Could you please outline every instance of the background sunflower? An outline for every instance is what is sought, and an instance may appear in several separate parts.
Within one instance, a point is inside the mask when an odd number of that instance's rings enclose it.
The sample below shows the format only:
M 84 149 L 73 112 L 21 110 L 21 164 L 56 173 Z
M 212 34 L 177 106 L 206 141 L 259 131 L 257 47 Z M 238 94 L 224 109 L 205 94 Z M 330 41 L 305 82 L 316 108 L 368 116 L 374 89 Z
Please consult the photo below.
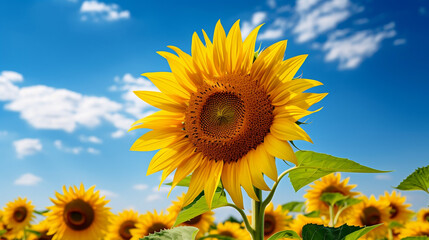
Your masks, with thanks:
M 224 236 L 231 237 L 235 239 L 246 240 L 251 240 L 251 237 L 248 231 L 243 228 L 241 224 L 235 222 L 231 222 L 227 221 L 224 223 L 219 223 L 216 225 L 216 229 L 210 231 L 210 235 L 219 235 Z M 217 238 L 215 238 L 211 240 L 217 240 Z
M 125 210 L 115 215 L 109 226 L 109 229 L 107 234 L 105 238 L 107 240 L 129 240 L 132 238 L 131 229 L 137 228 L 136 227 L 136 225 L 139 220 L 139 216 L 138 212 L 131 210 Z
M 131 240 L 137 240 L 155 232 L 159 232 L 160 230 L 167 229 L 171 228 L 174 224 L 176 215 L 170 214 L 165 214 L 162 212 L 159 213 L 159 215 L 155 209 L 154 212 L 148 212 L 140 217 L 138 223 L 137 221 L 136 227 L 130 230 L 132 235 Z
M 3 215 L 2 220 L 8 230 L 3 236 L 11 239 L 16 238 L 20 238 L 23 236 L 25 227 L 29 226 L 30 223 L 34 216 L 33 214 L 34 208 L 30 201 L 25 198 L 19 198 L 7 203 L 3 210 Z

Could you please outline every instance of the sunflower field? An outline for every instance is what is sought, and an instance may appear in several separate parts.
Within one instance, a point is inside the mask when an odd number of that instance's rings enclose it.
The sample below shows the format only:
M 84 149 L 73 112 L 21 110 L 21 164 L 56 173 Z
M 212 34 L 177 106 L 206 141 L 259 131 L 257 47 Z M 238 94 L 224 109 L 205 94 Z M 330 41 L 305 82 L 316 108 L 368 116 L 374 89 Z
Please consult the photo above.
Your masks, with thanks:
M 284 60 L 287 41 L 279 41 L 264 49 L 256 49 L 255 44 L 260 26 L 253 29 L 244 40 L 237 20 L 227 34 L 219 20 L 211 40 L 203 30 L 203 42 L 196 32 L 192 38 L 191 56 L 175 46 L 169 46 L 172 52 L 158 52 L 169 64 L 172 72 L 150 72 L 144 74 L 160 91 L 133 91 L 140 99 L 160 110 L 137 121 L 130 126 L 130 130 L 151 129 L 135 141 L 131 147 L 131 151 L 158 151 L 150 161 L 147 174 L 162 172 L 161 184 L 185 189 L 184 193 L 165 210 L 142 213 L 126 209 L 114 215 L 111 211 L 108 202 L 94 186 L 87 188 L 82 184 L 78 186 L 64 186 L 62 191 L 51 195 L 51 206 L 34 206 L 30 199 L 18 198 L 9 202 L 0 212 L 0 239 L 7 240 L 132 240 L 166 239 L 189 240 L 197 239 L 252 240 L 301 239 L 305 240 L 406 239 L 429 239 L 429 209 L 421 209 L 417 212 L 412 212 L 402 191 L 419 190 L 429 193 L 429 166 L 420 168 L 413 172 L 393 189 L 380 196 L 366 196 L 356 190 L 356 184 L 349 178 L 342 179 L 340 172 L 363 173 L 385 173 L 387 169 L 379 170 L 365 166 L 351 160 L 317 152 L 298 149 L 294 143 L 298 140 L 313 142 L 303 128 L 308 123 L 301 119 L 323 109 L 308 110 L 328 94 L 307 92 L 311 88 L 323 85 L 318 81 L 295 76 L 308 55 L 301 55 Z M 309 185 L 302 202 L 286 202 L 275 206 L 272 201 L 280 182 L 289 180 L 295 191 Z M 240 218 L 231 217 L 223 222 L 217 221 L 213 209 L 226 207 L 238 212 Z M 279 174 L 275 162 L 285 162 L 290 168 Z M 245 209 L 243 194 L 250 197 L 252 209 Z M 170 175 L 174 177 L 172 182 L 165 182 Z M 271 179 L 274 183 L 269 187 L 266 179 Z

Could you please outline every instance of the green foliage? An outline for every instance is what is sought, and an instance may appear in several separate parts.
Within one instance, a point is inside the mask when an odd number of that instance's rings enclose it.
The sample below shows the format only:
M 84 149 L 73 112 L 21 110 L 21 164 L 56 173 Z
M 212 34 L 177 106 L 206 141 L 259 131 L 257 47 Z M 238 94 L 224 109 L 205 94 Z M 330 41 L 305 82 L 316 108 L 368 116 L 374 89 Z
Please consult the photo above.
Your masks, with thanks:
M 416 170 L 399 184 L 396 188 L 400 190 L 422 190 L 428 193 L 429 193 L 429 166 L 419 168 Z
M 282 205 L 282 210 L 284 211 L 286 210 L 290 212 L 303 212 L 305 209 L 305 202 L 292 201 Z
M 44 214 L 49 212 L 49 210 L 44 210 L 40 211 L 34 210 L 34 214 L 35 213 L 39 215 L 44 215 Z
M 183 226 L 181 227 L 177 227 L 175 228 L 162 230 L 159 232 L 154 233 L 139 240 L 194 240 L 198 231 L 199 231 L 198 228 L 187 226 Z
M 276 240 L 285 238 L 292 239 L 301 239 L 301 238 L 295 231 L 291 230 L 283 230 L 285 231 L 281 231 L 274 234 L 270 237 L 269 236 L 268 240 Z
M 326 227 L 322 225 L 308 224 L 303 227 L 302 232 L 303 240 L 356 240 L 363 236 L 370 231 L 380 225 L 376 225 L 368 227 L 349 226 L 345 224 L 337 228 L 331 227 Z
M 404 225 L 396 221 L 391 221 L 388 226 L 390 229 L 397 228 L 403 228 L 404 226 Z
M 202 192 L 193 202 L 184 208 L 182 210 L 178 215 L 175 223 L 174 226 L 176 226 L 181 223 L 185 222 L 189 220 L 210 210 L 207 204 L 205 196 Z M 225 192 L 221 189 L 218 189 L 215 193 L 213 199 L 212 205 L 212 209 L 214 209 L 225 206 L 228 204 Z
M 181 180 L 176 186 L 190 187 L 189 186 L 191 178 L 191 175 L 190 175 L 186 177 Z M 167 185 L 171 186 L 172 184 L 172 182 L 168 182 L 170 183 L 165 183 L 165 185 Z
M 304 214 L 304 216 L 312 218 L 315 218 L 320 217 L 320 211 L 318 210 L 316 211 L 314 211 Z
M 339 206 L 345 207 L 349 207 L 356 204 L 360 203 L 363 200 L 352 198 L 346 198 L 346 199 L 338 201 L 336 204 Z
M 225 236 L 217 234 L 212 234 L 210 235 L 209 235 L 199 238 L 199 240 L 212 238 L 220 240 L 235 240 L 237 239 L 227 236 Z
M 27 233 L 30 233 L 36 235 L 38 237 L 42 236 L 41 235 L 41 233 L 37 231 L 30 229 L 25 229 L 26 234 Z
M 331 206 L 333 206 L 337 204 L 337 202 L 342 201 L 343 201 L 349 197 L 339 193 L 332 193 L 326 192 L 321 195 L 320 200 L 321 200 L 327 203 Z
M 297 151 L 296 153 L 298 164 L 296 168 L 289 173 L 289 177 L 294 188 L 296 192 L 303 187 L 316 180 L 324 176 L 334 172 L 345 172 L 368 173 L 378 173 L 389 172 L 387 171 L 382 171 L 367 167 L 359 164 L 355 162 L 344 158 L 340 158 L 325 154 L 308 151 Z
M 417 236 L 419 237 L 409 237 L 403 238 L 400 240 L 428 240 L 429 238 L 429 237 L 421 236 Z
M 7 230 L 5 229 L 1 230 L 0 231 L 0 236 L 1 236 L 7 232 Z

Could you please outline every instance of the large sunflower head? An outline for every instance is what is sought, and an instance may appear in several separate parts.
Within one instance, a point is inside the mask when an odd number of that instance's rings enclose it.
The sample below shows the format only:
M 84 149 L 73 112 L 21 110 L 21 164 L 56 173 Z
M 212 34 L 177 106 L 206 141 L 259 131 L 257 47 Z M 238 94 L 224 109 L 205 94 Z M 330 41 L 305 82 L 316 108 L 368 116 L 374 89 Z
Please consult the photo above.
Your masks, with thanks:
M 161 211 L 159 215 L 155 209 L 154 213 L 148 212 L 140 217 L 139 220 L 133 229 L 130 230 L 132 236 L 131 240 L 138 240 L 150 234 L 157 232 L 164 229 L 168 229 L 173 227 L 176 215 L 170 214 L 165 214 Z
M 48 235 L 53 235 L 53 240 L 73 240 L 77 239 L 84 240 L 94 240 L 101 239 L 107 231 L 107 228 L 111 215 L 109 208 L 105 206 L 109 201 L 100 196 L 98 191 L 94 192 L 95 186 L 90 187 L 86 192 L 82 183 L 78 189 L 76 186 L 70 187 L 68 191 L 64 185 L 63 190 L 63 194 L 56 192 L 56 199 L 50 198 L 54 205 L 48 208 L 50 211 L 45 215 L 47 216 L 46 220 L 49 225 Z
M 114 217 L 114 219 L 110 225 L 109 228 L 108 232 L 105 239 L 108 240 L 129 240 L 132 238 L 131 231 L 129 230 L 136 228 L 136 225 L 139 220 L 139 216 L 138 212 L 131 210 L 124 210 Z
M 53 236 L 47 234 L 49 230 L 49 225 L 46 220 L 39 222 L 38 224 L 31 227 L 31 230 L 38 232 L 41 235 L 37 235 L 33 233 L 30 233 L 29 237 L 26 239 L 31 240 L 52 240 Z
M 291 223 L 289 228 L 294 231 L 300 236 L 302 237 L 302 230 L 303 226 L 307 224 L 311 224 L 326 225 L 326 223 L 323 219 L 319 218 L 307 217 L 301 214 L 298 214 L 295 219 L 293 219 L 292 223 Z
M 417 221 L 413 222 L 409 222 L 405 224 L 404 228 L 401 229 L 401 231 L 400 236 L 399 234 L 400 239 L 408 237 L 417 237 L 419 236 L 424 237 L 429 237 L 429 224 L 420 221 Z
M 2 236 L 13 239 L 16 238 L 20 238 L 23 236 L 24 228 L 29 225 L 34 215 L 33 216 L 34 207 L 31 203 L 31 201 L 27 201 L 27 198 L 19 198 L 7 203 L 3 210 L 3 215 L 2 220 L 5 225 L 5 227 L 8 231 Z
M 248 231 L 244 229 L 242 225 L 238 223 L 226 221 L 226 222 L 217 224 L 216 229 L 210 231 L 210 235 L 218 235 L 230 237 L 234 239 L 241 240 L 251 240 L 251 237 Z M 211 239 L 213 240 L 217 239 L 216 237 L 215 239 Z
M 389 202 L 390 209 L 389 214 L 390 214 L 389 218 L 391 221 L 395 221 L 400 223 L 404 223 L 408 221 L 412 216 L 412 211 L 408 209 L 411 205 L 411 204 L 405 204 L 406 198 L 405 196 L 401 197 L 401 194 L 396 192 L 397 191 L 392 191 L 391 195 L 387 192 L 386 191 L 384 196 L 380 196 L 380 200 Z
M 417 221 L 423 222 L 425 223 L 429 223 L 429 208 L 423 208 L 419 210 L 417 214 Z
M 219 20 L 216 26 L 212 42 L 203 30 L 205 45 L 195 32 L 192 39 L 192 55 L 188 55 L 176 47 L 170 47 L 177 55 L 167 52 L 159 52 L 169 63 L 172 72 L 159 72 L 142 74 L 147 77 L 159 88 L 160 92 L 143 91 L 134 91 L 139 98 L 162 110 L 145 118 L 138 120 L 131 129 L 148 128 L 153 130 L 140 137 L 132 146 L 130 150 L 147 151 L 161 149 L 153 158 L 149 165 L 148 175 L 162 170 L 162 181 L 175 170 L 172 187 L 176 186 L 182 179 L 192 173 L 191 182 L 184 200 L 184 205 L 189 205 L 203 190 L 209 207 L 220 179 L 237 206 L 243 208 L 241 185 L 252 199 L 258 200 L 253 187 L 269 191 L 262 174 L 277 181 L 277 171 L 274 157 L 296 163 L 296 158 L 288 140 L 312 140 L 296 123 L 299 119 L 312 113 L 308 108 L 320 100 L 327 94 L 303 93 L 307 89 L 322 84 L 316 81 L 305 79 L 292 79 L 307 56 L 303 55 L 283 61 L 287 41 L 281 41 L 264 49 L 254 61 L 255 43 L 259 27 L 253 30 L 243 42 L 238 20 L 232 27 L 227 36 Z
M 349 178 L 347 178 L 341 181 L 341 173 L 333 174 L 333 173 L 323 177 L 319 180 L 315 181 L 313 185 L 310 185 L 310 188 L 304 196 L 307 200 L 306 201 L 308 211 L 320 211 L 321 216 L 329 216 L 329 205 L 321 200 L 322 193 L 339 193 L 345 196 L 352 197 L 359 195 L 359 192 L 352 192 L 352 189 L 356 187 L 355 185 L 348 184 Z M 342 214 L 343 216 L 347 216 L 350 210 L 346 209 Z
M 202 236 L 209 231 L 210 227 L 214 222 L 214 212 L 212 211 L 208 211 L 191 219 L 179 225 L 186 226 L 192 226 L 198 228 L 199 230 L 196 237 L 198 238 Z M 183 195 L 178 197 L 178 201 L 172 201 L 172 205 L 167 209 L 168 213 L 173 215 L 175 219 L 176 218 L 178 214 L 182 209 L 183 206 L 184 194 Z
M 370 226 L 378 224 L 382 224 L 367 234 L 366 237 L 369 239 L 375 239 L 386 236 L 387 232 L 387 223 L 389 222 L 390 210 L 389 202 L 382 200 L 377 201 L 372 194 L 369 199 L 365 196 L 361 197 L 362 201 L 352 207 L 354 212 L 347 222 L 349 224 L 359 226 Z

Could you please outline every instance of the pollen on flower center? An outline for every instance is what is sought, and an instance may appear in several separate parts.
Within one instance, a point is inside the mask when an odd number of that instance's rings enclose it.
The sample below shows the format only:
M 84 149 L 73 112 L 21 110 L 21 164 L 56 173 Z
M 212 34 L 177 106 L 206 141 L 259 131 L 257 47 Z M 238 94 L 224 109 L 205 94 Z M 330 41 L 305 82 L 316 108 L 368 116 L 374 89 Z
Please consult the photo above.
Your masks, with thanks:
M 274 107 L 271 104 L 269 97 L 257 80 L 252 79 L 250 75 L 228 75 L 221 78 L 210 81 L 199 88 L 196 92 L 192 94 L 186 113 L 185 124 L 185 130 L 189 138 L 196 148 L 196 152 L 201 152 L 206 157 L 214 161 L 235 162 L 262 143 L 265 137 L 269 132 L 274 117 L 273 112 Z

